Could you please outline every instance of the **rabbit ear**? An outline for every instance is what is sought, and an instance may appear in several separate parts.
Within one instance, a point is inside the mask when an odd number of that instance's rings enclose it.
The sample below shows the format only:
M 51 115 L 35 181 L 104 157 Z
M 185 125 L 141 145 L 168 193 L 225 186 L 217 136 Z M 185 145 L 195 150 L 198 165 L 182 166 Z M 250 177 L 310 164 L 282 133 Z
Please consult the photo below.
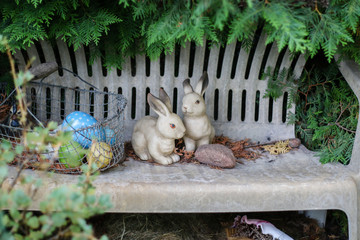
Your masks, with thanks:
M 190 79 L 185 79 L 183 82 L 184 93 L 187 94 L 193 92 L 193 89 L 190 83 Z
M 165 104 L 158 98 L 157 98 L 150 93 L 148 93 L 147 98 L 149 104 L 152 109 L 159 115 L 168 116 L 170 114 L 169 110 Z
M 198 84 L 196 85 L 195 92 L 202 96 L 203 96 L 203 93 L 204 95 L 206 89 L 207 89 L 209 81 L 208 79 L 208 75 L 206 71 L 204 71 L 204 72 L 200 79 L 199 80 Z
M 171 113 L 172 111 L 172 107 L 170 98 L 164 89 L 161 87 L 159 90 L 159 98 L 166 106 Z

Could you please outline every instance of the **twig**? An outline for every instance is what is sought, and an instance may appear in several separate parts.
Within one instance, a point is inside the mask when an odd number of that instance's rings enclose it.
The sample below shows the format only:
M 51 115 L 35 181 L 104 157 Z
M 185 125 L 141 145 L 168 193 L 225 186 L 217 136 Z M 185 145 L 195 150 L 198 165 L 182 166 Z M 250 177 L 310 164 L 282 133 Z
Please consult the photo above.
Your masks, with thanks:
M 21 113 L 21 117 L 20 121 L 24 126 L 26 122 L 26 113 L 27 115 L 26 108 L 26 104 L 24 99 L 23 98 L 22 91 L 20 87 L 21 86 L 15 86 L 17 96 L 21 96 L 21 99 L 18 100 L 18 102 L 20 109 Z M 10 47 L 7 45 L 6 44 L 7 52 L 11 68 L 11 73 L 14 80 L 14 82 L 17 78 L 18 77 L 16 73 L 15 67 L 15 63 L 10 51 Z M 27 67 L 28 69 L 28 66 Z
M 348 129 L 344 127 L 339 123 L 335 123 L 335 125 L 348 132 L 353 133 L 354 133 L 355 135 L 356 131 Z
M 10 51 L 10 47 L 7 45 L 6 44 L 7 52 L 7 53 L 9 60 L 11 68 L 11 74 L 14 80 L 15 78 L 16 80 L 17 76 L 15 69 L 15 64 L 12 56 Z
M 8 177 L 3 177 L 5 178 L 1 181 L 0 186 L 0 188 L 1 190 L 4 183 Z
M 343 105 L 341 101 L 340 102 L 340 110 L 341 110 L 340 114 L 335 122 L 337 123 L 340 119 L 343 113 L 349 108 L 350 104 L 350 103 L 344 108 L 346 109 L 343 109 Z
M 341 101 L 340 102 L 340 109 L 341 111 L 339 115 L 334 124 L 331 125 L 335 125 L 344 130 L 348 132 L 356 134 L 355 133 L 357 132 L 346 128 L 339 123 L 340 119 L 345 111 L 350 107 L 350 103 L 344 108 L 343 109 L 343 105 Z
M 243 147 L 244 149 L 247 148 L 259 147 L 260 146 L 271 145 L 281 141 L 285 141 L 289 140 L 290 141 L 294 139 L 297 139 L 295 138 L 289 138 L 291 139 L 282 140 L 272 141 L 264 143 L 262 143 L 251 145 L 246 145 Z
M 126 232 L 125 219 L 124 215 L 123 218 L 123 229 L 122 234 L 120 239 L 123 240 L 124 236 Z
M 327 83 L 329 83 L 329 81 L 325 81 L 323 82 L 309 85 L 306 92 L 304 92 L 298 89 L 297 91 L 301 94 L 305 96 L 305 104 L 304 108 L 308 107 L 306 106 L 309 105 L 308 101 L 308 97 L 310 90 L 314 87 L 322 85 L 323 86 Z M 305 108 L 304 110 L 306 110 Z
M 314 8 L 315 12 L 317 12 L 319 15 L 321 19 L 322 15 L 318 8 L 317 0 L 315 0 L 315 10 Z
M 15 178 L 11 184 L 9 189 L 8 190 L 9 194 L 14 187 L 15 186 L 18 179 L 19 178 L 22 171 L 23 169 L 24 171 L 24 165 L 26 164 L 22 163 L 21 163 L 19 171 L 18 171 L 16 176 L 15 177 Z

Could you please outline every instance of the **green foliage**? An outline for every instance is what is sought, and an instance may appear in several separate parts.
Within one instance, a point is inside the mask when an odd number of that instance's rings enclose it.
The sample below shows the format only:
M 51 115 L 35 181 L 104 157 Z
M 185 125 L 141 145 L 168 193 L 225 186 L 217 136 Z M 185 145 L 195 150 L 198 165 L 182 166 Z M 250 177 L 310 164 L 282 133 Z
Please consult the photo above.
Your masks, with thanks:
M 265 7 L 263 11 L 263 16 L 268 23 L 270 23 L 266 25 L 266 30 L 269 34 L 267 41 L 267 43 L 275 41 L 278 43 L 279 49 L 283 49 L 287 44 L 290 51 L 297 51 L 304 52 L 309 46 L 307 45 L 308 41 L 307 39 L 308 33 L 306 29 L 306 25 L 307 19 L 311 12 L 310 8 L 301 8 L 301 4 L 300 4 L 294 8 L 293 4 L 284 2 L 274 2 Z M 293 8 L 297 13 L 292 12 Z
M 242 41 L 246 39 L 252 38 L 253 34 L 255 31 L 257 27 L 258 23 L 261 18 L 263 9 L 262 8 L 264 7 L 262 3 L 258 2 L 256 2 L 252 8 L 246 8 L 242 11 L 238 11 L 230 25 L 230 32 L 228 40 L 228 43 L 232 42 L 238 39 Z
M 232 0 L 164 1 L 152 0 L 146 1 L 124 0 L 115 1 L 63 0 L 30 0 L 26 1 L 12 0 L 3 0 L 0 4 L 0 31 L 8 37 L 12 46 L 16 48 L 24 48 L 41 39 L 50 39 L 61 38 L 76 49 L 82 45 L 91 46 L 91 61 L 96 57 L 101 56 L 104 60 L 104 65 L 108 68 L 121 66 L 123 57 L 145 52 L 152 59 L 159 57 L 162 52 L 168 53 L 173 51 L 176 43 L 183 44 L 188 41 L 192 41 L 199 45 L 203 44 L 205 37 L 213 44 L 229 43 L 237 40 L 244 41 L 250 41 L 259 24 L 263 26 L 267 34 L 267 43 L 276 41 L 280 49 L 286 46 L 293 52 L 307 53 L 312 57 L 320 50 L 324 51 L 329 62 L 336 52 L 340 51 L 360 63 L 359 43 L 360 39 L 359 29 L 360 5 L 359 0 L 324 1 L 329 3 L 321 4 L 314 0 L 294 1 L 268 0 Z
M 341 233 L 346 237 L 348 237 L 348 219 L 346 215 L 343 211 L 339 210 L 335 210 L 331 212 L 333 217 L 336 222 L 341 228 Z
M 297 130 L 300 135 L 309 139 L 309 147 L 320 151 L 321 162 L 324 163 L 337 161 L 346 164 L 350 162 L 352 151 L 357 121 L 358 103 L 356 97 L 352 95 L 352 91 L 345 81 L 335 82 L 340 79 L 333 78 L 327 79 L 329 72 L 319 77 L 323 80 L 319 83 L 307 83 L 312 92 L 305 95 L 306 101 L 300 101 L 298 108 L 298 115 L 299 125 L 297 125 Z M 313 74 L 319 74 L 316 70 Z M 300 112 L 301 108 L 306 111 Z M 302 135 L 305 131 L 306 135 Z M 308 138 L 310 134 L 311 139 Z
M 312 24 L 312 28 L 310 32 L 310 44 L 311 46 L 310 53 L 313 58 L 321 48 L 325 53 L 325 54 L 329 61 L 330 61 L 338 49 L 338 46 L 344 46 L 348 43 L 354 42 L 351 34 L 348 30 L 345 22 L 339 22 L 336 16 L 332 13 L 332 9 L 329 9 L 330 13 L 319 16 L 314 16 Z
M 91 173 L 94 168 L 88 167 L 83 168 L 84 175 L 80 176 L 77 184 L 72 186 L 65 185 L 50 191 L 49 195 L 41 197 L 43 199 L 37 206 L 34 200 L 37 196 L 39 188 L 44 187 L 41 179 L 35 178 L 31 175 L 22 172 L 27 161 L 32 158 L 32 154 L 36 155 L 38 151 L 43 152 L 46 145 L 51 144 L 56 149 L 71 139 L 71 134 L 59 131 L 50 135 L 50 131 L 58 128 L 56 122 L 51 122 L 44 128 L 36 128 L 31 132 L 24 130 L 22 136 L 24 140 L 23 145 L 18 145 L 14 147 L 12 142 L 4 139 L 0 142 L 0 239 L 55 239 L 71 237 L 73 239 L 94 239 L 92 227 L 85 220 L 91 217 L 103 213 L 111 207 L 110 197 L 105 195 L 95 196 L 95 188 L 92 184 L 94 177 Z M 14 75 L 14 82 L 16 87 L 23 86 L 33 77 L 27 70 Z M 17 97 L 22 116 L 20 122 L 26 113 L 24 98 L 20 88 L 17 89 Z M 8 164 L 23 154 L 27 154 L 27 158 L 19 163 L 17 167 L 9 167 Z M 40 212 L 34 212 L 27 210 L 34 207 L 40 209 Z M 14 70 L 13 60 L 11 58 L 11 68 Z M 106 235 L 100 239 L 107 239 Z M 1 42 L 6 45 L 6 40 Z M 31 1 L 34 2 L 41 3 L 41 1 Z M 0 35 L 0 40 L 4 39 Z M 43 167 L 46 168 L 46 162 Z
M 285 69 L 277 73 L 276 68 L 275 71 L 269 67 L 264 73 L 262 77 L 262 79 L 268 78 L 266 79 L 270 80 L 268 82 L 268 87 L 265 92 L 264 97 L 270 97 L 274 99 L 276 99 L 282 96 L 284 92 L 285 88 L 288 91 L 293 90 L 295 86 L 293 81 L 288 81 L 288 79 L 293 79 L 293 77 L 289 71 Z
M 277 76 L 272 76 L 270 69 L 265 73 L 265 77 L 271 77 L 265 97 L 272 97 L 275 99 L 280 97 L 285 87 L 289 92 L 290 105 L 294 100 L 296 103 L 296 112 L 290 114 L 289 118 L 290 122 L 295 124 L 296 134 L 304 143 L 308 148 L 319 152 L 320 162 L 324 163 L 333 162 L 340 162 L 344 164 L 348 164 L 351 158 L 352 151 L 358 118 L 359 104 L 356 97 L 338 70 L 336 63 L 332 63 L 323 68 L 315 67 L 305 72 L 301 79 L 295 80 L 288 75 L 287 71 L 283 71 Z M 298 87 L 293 87 L 295 83 Z

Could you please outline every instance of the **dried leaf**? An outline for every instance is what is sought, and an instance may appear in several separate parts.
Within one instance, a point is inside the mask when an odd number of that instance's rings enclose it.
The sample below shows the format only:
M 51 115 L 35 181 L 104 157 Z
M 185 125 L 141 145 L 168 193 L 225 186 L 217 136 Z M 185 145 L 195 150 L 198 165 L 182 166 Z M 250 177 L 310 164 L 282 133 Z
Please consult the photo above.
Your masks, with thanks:
M 291 147 L 289 145 L 289 140 L 285 140 L 287 141 L 280 141 L 272 145 L 265 145 L 261 147 L 270 153 L 270 154 L 275 155 L 286 153 L 290 151 L 291 149 Z
M 229 138 L 225 136 L 215 136 L 212 143 L 215 144 L 220 144 L 226 146 L 232 150 L 237 162 L 242 164 L 243 162 L 238 158 L 243 158 L 249 160 L 254 160 L 258 158 L 259 154 L 249 149 L 245 149 L 244 147 L 250 145 L 249 139 L 238 141 L 234 141 Z M 194 151 L 185 151 L 185 144 L 183 139 L 178 139 L 180 140 L 175 140 L 175 146 L 174 153 L 180 156 L 180 163 L 188 163 L 201 164 L 196 160 L 194 158 Z M 135 160 L 141 160 L 135 153 L 132 147 L 131 142 L 125 142 L 125 152 L 127 159 L 132 158 Z M 154 163 L 154 161 L 150 160 L 149 163 Z

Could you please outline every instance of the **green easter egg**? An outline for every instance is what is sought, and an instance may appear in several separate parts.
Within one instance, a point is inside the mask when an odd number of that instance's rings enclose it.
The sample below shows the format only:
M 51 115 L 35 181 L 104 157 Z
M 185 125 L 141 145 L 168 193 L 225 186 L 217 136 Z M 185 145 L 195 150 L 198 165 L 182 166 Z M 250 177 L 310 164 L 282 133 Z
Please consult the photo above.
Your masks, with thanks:
M 82 159 L 84 158 L 85 154 L 83 151 L 83 147 L 78 143 L 74 141 L 71 141 L 67 144 L 62 145 L 59 149 L 58 156 L 59 154 L 59 162 L 64 164 L 65 167 L 70 168 L 74 168 L 78 167 L 82 165 Z

